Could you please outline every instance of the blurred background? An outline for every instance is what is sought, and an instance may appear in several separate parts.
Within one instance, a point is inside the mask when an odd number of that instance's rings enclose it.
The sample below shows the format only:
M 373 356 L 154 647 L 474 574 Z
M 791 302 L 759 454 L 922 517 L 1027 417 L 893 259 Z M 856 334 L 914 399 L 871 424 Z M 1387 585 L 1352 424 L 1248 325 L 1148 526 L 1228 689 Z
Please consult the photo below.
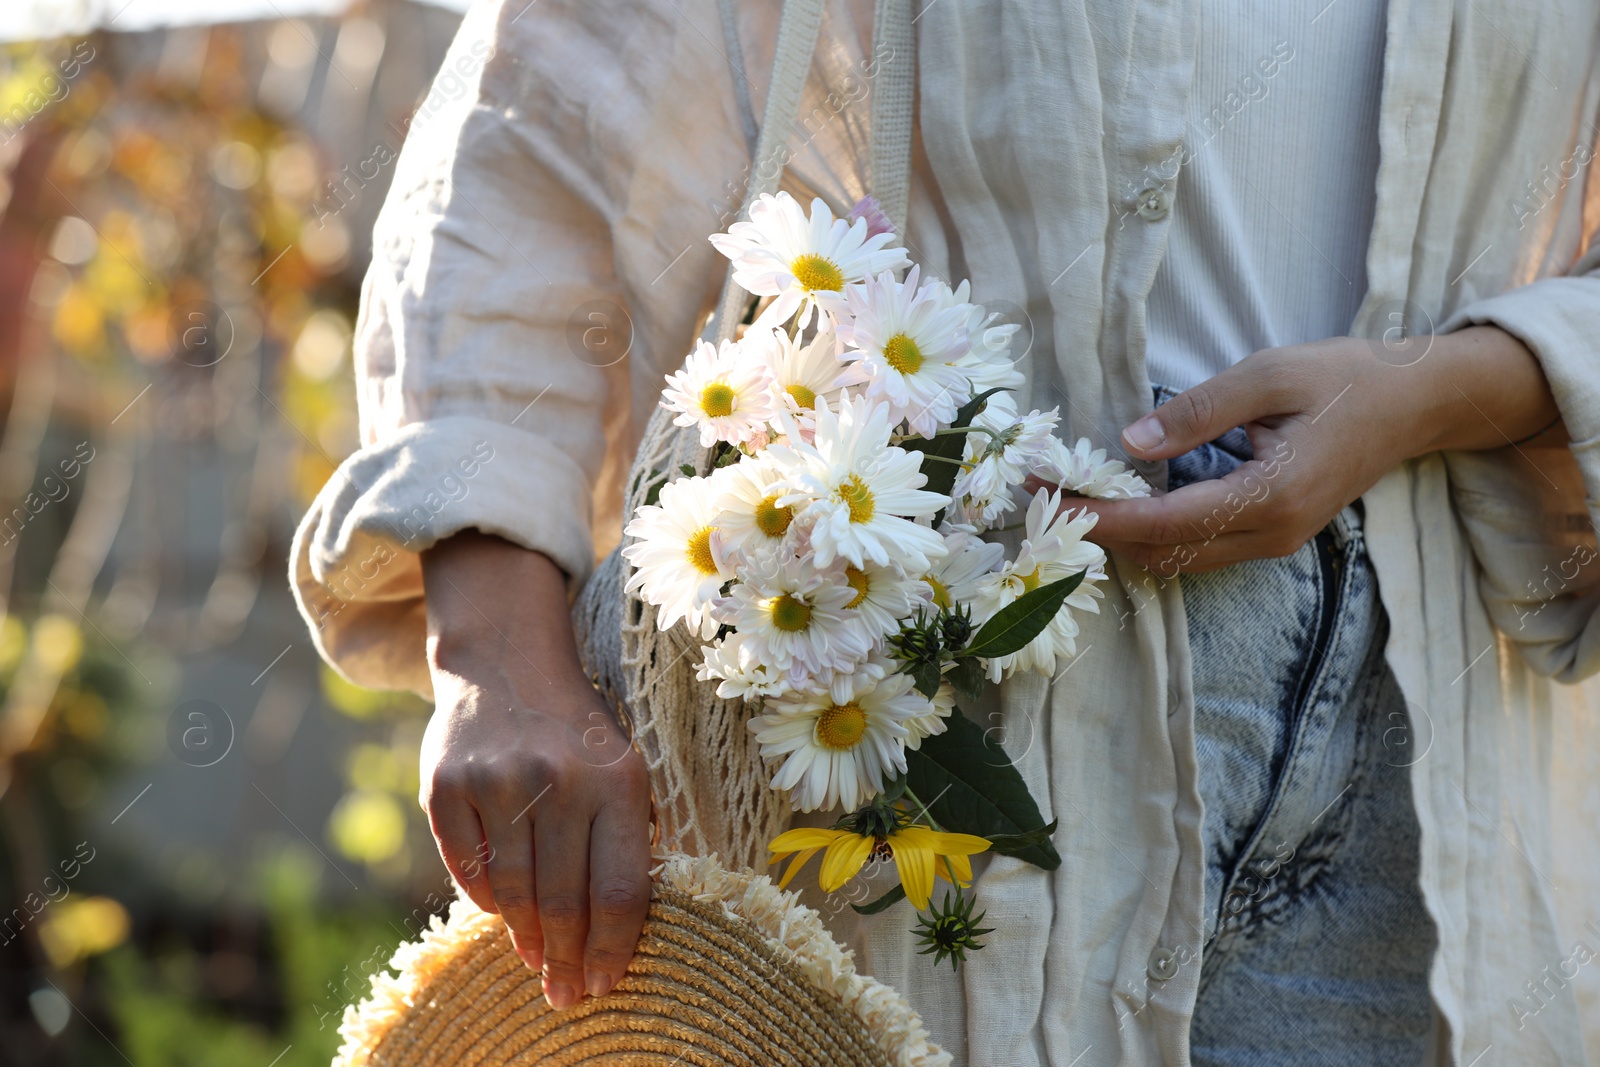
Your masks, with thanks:
M 417 750 L 427 708 L 413 696 L 357 690 L 321 666 L 287 591 L 285 564 L 295 519 L 357 440 L 349 345 L 370 231 L 410 120 L 428 105 L 432 79 L 460 18 L 459 10 L 399 0 L 3 0 L 0 26 L 0 904 L 0 1065 L 326 1065 L 344 1007 L 364 996 L 369 975 L 444 906 L 449 890 L 415 801 Z

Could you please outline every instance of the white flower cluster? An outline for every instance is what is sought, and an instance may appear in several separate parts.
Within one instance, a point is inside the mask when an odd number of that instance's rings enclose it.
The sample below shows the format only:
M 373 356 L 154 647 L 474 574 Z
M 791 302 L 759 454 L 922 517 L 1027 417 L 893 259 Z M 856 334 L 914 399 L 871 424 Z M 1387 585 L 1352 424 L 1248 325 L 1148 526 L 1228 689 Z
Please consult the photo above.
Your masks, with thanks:
M 1040 490 L 1027 506 L 1022 545 L 1014 561 L 978 536 L 1014 505 L 1018 489 L 1031 474 L 1081 496 L 1122 497 L 1147 494 L 1144 482 L 1083 440 L 1070 449 L 1054 436 L 1058 411 L 1019 414 L 1007 391 L 1023 381 L 1004 356 L 1012 330 L 966 299 L 969 288 L 922 277 L 888 232 L 874 232 L 865 218 L 837 219 L 819 199 L 808 213 L 786 193 L 760 199 L 746 221 L 711 239 L 734 263 L 736 283 L 769 302 L 743 338 L 715 347 L 702 341 L 667 383 L 661 403 L 718 452 L 711 475 L 663 481 L 656 503 L 639 508 L 627 527 L 624 554 L 636 569 L 628 589 L 656 606 L 663 630 L 684 621 L 707 641 L 698 676 L 719 681 L 719 696 L 760 699 L 762 713 L 751 722 L 764 756 L 782 761 L 772 782 L 802 810 L 858 807 L 906 769 L 906 749 L 943 730 L 954 700 L 948 683 L 924 696 L 893 654 L 892 639 L 919 620 L 958 613 L 975 628 L 1030 590 L 1084 570 L 1086 576 L 1048 626 L 1020 651 L 981 662 L 993 681 L 1024 667 L 1054 672 L 1058 658 L 1075 654 L 1076 611 L 1095 611 L 1105 556 L 1084 538 L 1095 519 L 1062 509 L 1063 494 Z M 968 427 L 951 428 L 964 405 L 994 389 Z M 934 463 L 948 464 L 949 494 L 925 489 Z M 965 434 L 964 448 L 938 456 L 930 446 L 951 433 Z

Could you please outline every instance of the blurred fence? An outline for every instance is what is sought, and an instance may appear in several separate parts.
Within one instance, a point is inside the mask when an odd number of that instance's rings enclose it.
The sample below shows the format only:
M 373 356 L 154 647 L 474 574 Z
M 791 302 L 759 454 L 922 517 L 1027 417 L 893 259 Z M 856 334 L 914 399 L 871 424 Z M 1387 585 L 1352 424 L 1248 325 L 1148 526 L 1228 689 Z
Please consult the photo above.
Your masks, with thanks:
M 370 231 L 411 116 L 426 97 L 458 16 L 399 0 L 362 5 L 348 16 L 91 36 L 0 48 L 0 698 L 0 1064 L 324 1064 L 333 1050 L 342 1007 L 364 994 L 366 976 L 443 904 L 447 887 L 415 805 L 416 752 L 426 709 L 414 698 L 355 690 L 321 667 L 287 592 L 284 565 L 295 518 L 357 439 L 348 347 Z

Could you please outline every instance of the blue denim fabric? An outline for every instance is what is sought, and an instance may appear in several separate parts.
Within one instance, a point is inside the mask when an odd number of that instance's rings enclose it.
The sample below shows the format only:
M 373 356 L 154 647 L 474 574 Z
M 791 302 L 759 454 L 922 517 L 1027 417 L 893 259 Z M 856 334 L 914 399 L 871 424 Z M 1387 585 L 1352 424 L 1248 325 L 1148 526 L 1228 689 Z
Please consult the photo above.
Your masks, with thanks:
M 1432 1015 L 1426 979 L 1437 938 L 1418 886 L 1420 835 L 1410 793 L 1407 707 L 1382 654 L 1388 626 L 1362 537 L 1360 512 L 1352 506 L 1291 557 L 1251 561 L 1181 578 L 1192 651 L 1199 777 L 1205 813 L 1207 931 L 1190 1046 L 1196 1067 L 1279 1067 L 1421 1063 Z M 1247 438 L 1237 430 L 1169 463 L 1169 487 L 1221 476 L 1252 456 Z

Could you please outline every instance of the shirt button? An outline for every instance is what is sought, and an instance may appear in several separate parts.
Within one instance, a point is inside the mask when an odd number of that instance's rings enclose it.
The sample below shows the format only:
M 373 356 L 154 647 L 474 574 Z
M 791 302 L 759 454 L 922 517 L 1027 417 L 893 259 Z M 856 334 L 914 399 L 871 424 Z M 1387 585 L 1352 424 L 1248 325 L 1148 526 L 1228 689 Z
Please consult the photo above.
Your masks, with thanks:
M 1158 981 L 1165 981 L 1170 979 L 1178 973 L 1179 966 L 1175 953 L 1170 948 L 1157 946 L 1150 955 L 1148 962 L 1147 971 L 1151 979 Z
M 1140 216 L 1148 221 L 1159 221 L 1168 215 L 1170 208 L 1170 199 L 1165 190 L 1159 187 L 1144 189 L 1139 195 L 1137 202 L 1137 212 Z

